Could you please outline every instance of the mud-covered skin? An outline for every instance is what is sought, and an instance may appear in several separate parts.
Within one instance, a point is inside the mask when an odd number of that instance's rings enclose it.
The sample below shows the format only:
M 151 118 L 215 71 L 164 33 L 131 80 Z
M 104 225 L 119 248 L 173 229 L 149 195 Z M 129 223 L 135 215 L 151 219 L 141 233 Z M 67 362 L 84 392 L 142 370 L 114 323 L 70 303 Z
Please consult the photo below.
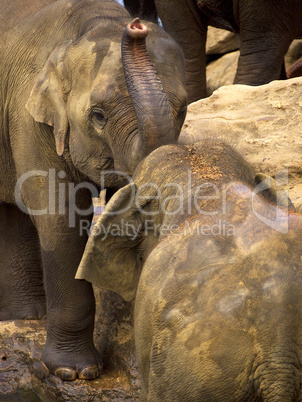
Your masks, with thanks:
M 77 275 L 98 285 L 114 290 L 128 300 L 135 296 L 135 342 L 142 382 L 142 401 L 214 401 L 299 400 L 300 382 L 302 334 L 300 327 L 302 273 L 300 235 L 302 227 L 301 216 L 287 213 L 285 193 L 277 188 L 272 192 L 280 208 L 269 202 L 270 190 L 261 191 L 260 178 L 267 180 L 263 175 L 255 175 L 254 169 L 233 149 L 222 142 L 210 139 L 188 146 L 173 145 L 159 148 L 147 157 L 138 167 L 133 177 L 135 182 L 118 191 L 111 199 L 97 223 L 87 244 Z
M 115 170 L 131 175 L 140 160 L 158 146 L 176 142 L 186 113 L 186 93 L 184 87 L 184 60 L 179 46 L 157 25 L 132 19 L 124 8 L 112 0 L 34 0 L 25 4 L 21 0 L 4 1 L 0 13 L 0 73 L 1 77 L 0 100 L 0 255 L 5 255 L 0 262 L 0 319 L 43 318 L 47 312 L 47 341 L 41 359 L 50 372 L 65 380 L 92 379 L 99 375 L 103 360 L 93 345 L 95 303 L 91 284 L 73 279 L 88 238 L 87 230 L 82 231 L 82 222 L 87 229 L 92 219 L 92 197 L 97 196 L 101 187 L 116 189 L 124 184 L 123 176 L 107 174 L 101 183 L 102 172 Z
M 301 21 L 302 9 L 302 4 L 300 0 L 276 0 L 272 2 L 264 0 L 155 0 L 157 11 L 166 31 L 172 35 L 182 47 L 186 57 L 186 78 L 189 103 L 207 96 L 206 83 L 206 57 L 205 48 L 208 25 L 229 30 L 238 33 L 240 37 L 240 54 L 234 83 L 249 85 L 262 85 L 274 80 L 286 78 L 284 63 L 284 56 L 292 40 L 302 36 L 302 25 Z M 149 0 L 142 1 L 148 4 Z
M 302 270 L 300 237 L 295 228 L 297 224 L 301 233 L 302 225 L 301 216 L 290 217 L 290 225 L 294 227 L 287 235 L 279 234 L 259 221 L 250 209 L 252 193 L 250 189 L 240 185 L 234 192 L 234 205 L 246 204 L 247 208 L 236 208 L 224 217 L 226 229 L 235 226 L 235 235 L 225 236 L 203 235 L 197 232 L 205 221 L 195 217 L 185 229 L 162 240 L 149 256 L 143 268 L 136 297 L 135 322 L 136 349 L 143 382 L 142 401 L 189 401 L 206 400 L 218 402 L 233 401 L 279 400 L 298 401 L 301 396 L 301 386 L 300 381 L 302 340 L 301 321 L 302 306 L 301 301 Z M 287 215 L 282 213 L 281 219 L 287 225 Z M 258 211 L 265 207 L 259 200 Z

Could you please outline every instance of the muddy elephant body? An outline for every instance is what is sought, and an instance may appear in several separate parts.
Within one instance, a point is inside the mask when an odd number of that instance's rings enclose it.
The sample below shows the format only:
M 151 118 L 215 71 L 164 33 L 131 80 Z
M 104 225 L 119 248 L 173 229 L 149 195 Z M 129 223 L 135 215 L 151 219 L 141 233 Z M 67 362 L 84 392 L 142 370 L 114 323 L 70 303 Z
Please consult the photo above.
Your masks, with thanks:
M 264 0 L 255 0 L 251 1 L 243 0 L 183 0 L 179 1 L 173 0 L 155 0 L 156 7 L 164 27 L 178 42 L 183 48 L 187 64 L 186 69 L 186 78 L 189 103 L 207 96 L 206 87 L 206 63 L 205 48 L 207 29 L 208 25 L 233 31 L 240 35 L 240 54 L 234 83 L 250 85 L 262 85 L 274 80 L 286 78 L 284 63 L 284 56 L 292 40 L 302 35 L 302 26 L 301 22 L 302 10 L 302 3 L 298 0 L 277 0 L 272 3 Z
M 300 381 L 302 336 L 300 322 L 301 308 L 301 248 L 299 237 L 302 222 L 299 215 L 288 213 L 287 202 L 281 189 L 271 193 L 271 189 L 233 149 L 222 142 L 210 139 L 187 146 L 161 146 L 143 161 L 133 176 L 134 182 L 123 188 L 112 198 L 92 232 L 77 274 L 77 278 L 84 278 L 96 284 L 116 291 L 127 300 L 135 296 L 135 342 L 142 383 L 142 401 L 172 401 L 298 400 L 301 393 Z M 268 194 L 275 194 L 274 202 L 268 201 Z
M 81 228 L 89 226 L 93 212 L 92 198 L 97 196 L 101 188 L 117 189 L 124 184 L 122 173 L 131 175 L 140 160 L 159 145 L 176 142 L 185 115 L 186 97 L 184 86 L 184 64 L 182 54 L 176 43 L 157 26 L 151 23 L 142 24 L 139 20 L 132 21 L 125 9 L 112 0 L 33 1 L 26 5 L 17 0 L 2 8 L 0 17 L 1 55 L 1 95 L 0 201 L 1 247 L 0 280 L 0 319 L 42 318 L 45 314 L 47 305 L 47 340 L 42 359 L 48 369 L 63 379 L 94 378 L 99 374 L 102 359 L 94 347 L 92 338 L 94 322 L 94 297 L 91 285 L 73 279 L 87 240 L 87 233 Z M 45 282 L 46 299 L 43 287 Z
M 240 225 L 236 224 L 236 234 L 233 242 L 232 235 L 226 236 L 209 235 L 211 225 L 201 225 L 199 220 L 192 221 L 176 238 L 172 235 L 161 242 L 152 252 L 145 263 L 140 279 L 136 298 L 135 327 L 136 350 L 143 381 L 142 399 L 148 401 L 241 401 L 273 401 L 277 400 L 298 401 L 302 392 L 300 380 L 302 337 L 300 319 L 302 311 L 301 296 L 301 286 L 302 282 L 299 237 L 293 232 L 287 236 L 275 235 L 269 230 L 263 230 L 254 219 L 247 218 Z M 219 221 L 212 227 L 216 233 L 231 232 L 231 223 Z M 250 189 L 245 188 L 247 197 L 251 197 Z M 300 232 L 302 221 L 298 217 Z M 243 201 L 240 194 L 238 201 Z

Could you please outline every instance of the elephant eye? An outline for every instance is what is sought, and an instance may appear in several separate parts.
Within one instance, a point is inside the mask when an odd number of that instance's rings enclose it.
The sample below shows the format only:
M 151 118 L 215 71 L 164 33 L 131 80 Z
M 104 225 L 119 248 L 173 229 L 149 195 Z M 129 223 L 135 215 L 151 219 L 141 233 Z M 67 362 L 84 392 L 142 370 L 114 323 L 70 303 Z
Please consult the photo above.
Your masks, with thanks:
M 93 110 L 92 108 L 92 116 L 94 120 L 97 124 L 99 124 L 103 126 L 106 124 L 107 118 L 106 120 L 106 115 L 104 111 L 98 108 L 94 108 Z

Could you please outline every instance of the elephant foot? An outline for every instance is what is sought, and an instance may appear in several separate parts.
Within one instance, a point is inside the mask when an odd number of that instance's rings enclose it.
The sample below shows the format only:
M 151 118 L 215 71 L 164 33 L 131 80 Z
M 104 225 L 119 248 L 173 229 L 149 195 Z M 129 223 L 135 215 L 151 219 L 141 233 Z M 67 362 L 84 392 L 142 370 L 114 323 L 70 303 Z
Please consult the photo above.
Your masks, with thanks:
M 9 306 L 0 308 L 0 321 L 17 320 L 36 320 L 43 319 L 46 315 L 46 303 L 40 303 L 38 304 L 30 305 L 26 306 L 22 305 L 16 308 Z
M 55 350 L 51 351 L 51 347 L 45 347 L 42 356 L 42 363 L 45 369 L 50 373 L 65 381 L 73 381 L 77 379 L 86 380 L 94 380 L 101 374 L 102 366 L 102 359 L 98 351 L 94 348 L 85 353 L 73 352 L 68 353 Z
M 93 365 L 84 368 L 79 372 L 76 370 L 66 367 L 61 367 L 56 369 L 54 373 L 54 375 L 61 379 L 65 381 L 73 381 L 77 379 L 77 378 L 83 380 L 92 380 L 100 376 L 101 370 L 101 365 L 95 366 L 97 365 Z M 49 372 L 50 372 L 44 363 L 42 362 L 43 367 Z

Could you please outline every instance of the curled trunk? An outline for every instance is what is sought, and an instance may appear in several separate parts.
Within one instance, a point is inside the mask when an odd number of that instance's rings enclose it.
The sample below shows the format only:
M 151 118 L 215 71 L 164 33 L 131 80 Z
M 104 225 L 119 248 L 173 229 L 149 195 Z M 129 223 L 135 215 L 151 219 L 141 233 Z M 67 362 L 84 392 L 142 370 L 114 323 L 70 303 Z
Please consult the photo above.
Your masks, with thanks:
M 295 62 L 295 63 L 290 66 L 286 73 L 288 79 L 302 76 L 302 57 Z
M 168 144 L 175 143 L 177 139 L 172 115 L 168 99 L 161 82 L 147 52 L 145 41 L 148 34 L 147 27 L 136 18 L 126 28 L 123 35 L 122 44 L 122 60 L 126 82 L 130 97 L 133 103 L 137 119 L 139 136 L 134 152 L 133 157 L 140 160 L 159 146 Z

